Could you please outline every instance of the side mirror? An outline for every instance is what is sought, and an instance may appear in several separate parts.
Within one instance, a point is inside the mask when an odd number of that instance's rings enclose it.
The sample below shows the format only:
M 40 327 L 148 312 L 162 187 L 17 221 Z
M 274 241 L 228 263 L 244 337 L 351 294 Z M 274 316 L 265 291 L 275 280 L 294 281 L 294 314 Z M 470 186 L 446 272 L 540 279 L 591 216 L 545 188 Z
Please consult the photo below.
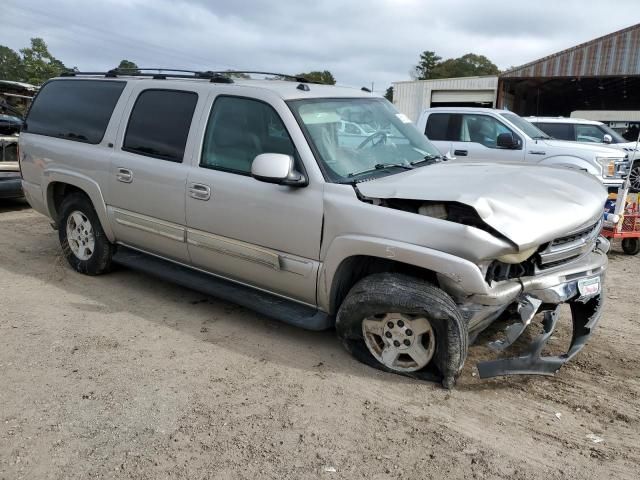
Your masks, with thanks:
M 293 156 L 274 153 L 264 153 L 255 157 L 251 167 L 251 175 L 257 180 L 269 183 L 299 187 L 306 186 L 308 182 L 305 176 L 295 170 L 294 160 Z
M 609 134 L 605 134 L 603 137 L 603 143 L 607 144 L 611 144 L 613 140 L 612 136 Z
M 512 133 L 506 132 L 507 133 L 502 133 L 498 135 L 496 142 L 497 147 L 501 148 L 510 149 L 514 149 L 518 147 L 518 144 L 514 137 Z

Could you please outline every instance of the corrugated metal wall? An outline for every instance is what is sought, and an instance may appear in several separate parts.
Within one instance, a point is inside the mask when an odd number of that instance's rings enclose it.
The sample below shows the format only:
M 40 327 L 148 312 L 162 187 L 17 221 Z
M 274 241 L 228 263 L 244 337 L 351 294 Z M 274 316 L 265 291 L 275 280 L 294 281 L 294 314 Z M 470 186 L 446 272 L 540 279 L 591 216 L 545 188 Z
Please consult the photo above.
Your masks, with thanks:
M 565 77 L 615 76 L 624 75 L 640 75 L 640 24 L 635 25 L 593 40 L 527 64 L 502 74 L 500 78 Z

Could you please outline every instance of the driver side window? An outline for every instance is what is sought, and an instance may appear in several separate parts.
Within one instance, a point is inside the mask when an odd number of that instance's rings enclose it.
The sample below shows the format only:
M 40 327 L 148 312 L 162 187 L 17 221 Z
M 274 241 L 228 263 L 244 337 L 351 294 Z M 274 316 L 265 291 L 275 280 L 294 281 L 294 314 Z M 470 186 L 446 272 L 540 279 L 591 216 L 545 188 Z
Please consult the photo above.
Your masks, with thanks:
M 202 153 L 200 163 L 200 167 L 222 170 L 245 175 L 250 174 L 252 163 L 256 156 L 263 153 L 278 153 L 297 157 L 295 147 L 282 121 L 276 111 L 268 104 L 257 100 L 227 96 L 222 96 L 215 100 L 206 128 Z

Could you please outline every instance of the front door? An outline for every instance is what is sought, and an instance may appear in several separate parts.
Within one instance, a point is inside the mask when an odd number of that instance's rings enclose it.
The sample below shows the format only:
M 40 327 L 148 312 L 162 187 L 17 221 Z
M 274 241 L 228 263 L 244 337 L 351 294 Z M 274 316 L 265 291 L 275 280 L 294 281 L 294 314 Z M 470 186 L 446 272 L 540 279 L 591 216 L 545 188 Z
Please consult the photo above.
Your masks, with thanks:
M 516 140 L 520 139 L 518 135 L 504 124 L 492 116 L 480 113 L 466 113 L 462 114 L 452 114 L 450 127 L 453 155 L 460 161 L 524 161 L 524 151 L 522 147 L 522 140 L 520 140 L 520 147 L 515 149 L 503 148 L 497 146 L 497 139 L 500 134 L 511 133 Z
M 281 117 L 270 103 L 254 99 L 230 96 L 218 96 L 213 104 L 204 135 L 200 162 L 191 169 L 187 181 L 187 244 L 192 261 L 195 266 L 231 279 L 311 304 L 316 303 L 316 279 L 318 271 L 323 209 L 322 202 L 322 185 L 316 182 L 301 188 L 283 186 L 261 182 L 250 176 L 253 158 L 262 153 L 279 153 L 293 156 L 299 169 L 304 171 L 296 148 Z M 289 111 L 290 121 L 295 121 Z
M 188 253 L 186 245 L 185 191 L 188 168 L 183 164 L 190 128 L 198 100 L 198 93 L 187 91 L 159 89 L 146 89 L 134 94 L 129 108 L 131 113 L 126 124 L 121 125 L 111 163 L 109 182 L 108 212 L 117 240 L 127 245 L 138 248 L 179 261 L 188 262 Z

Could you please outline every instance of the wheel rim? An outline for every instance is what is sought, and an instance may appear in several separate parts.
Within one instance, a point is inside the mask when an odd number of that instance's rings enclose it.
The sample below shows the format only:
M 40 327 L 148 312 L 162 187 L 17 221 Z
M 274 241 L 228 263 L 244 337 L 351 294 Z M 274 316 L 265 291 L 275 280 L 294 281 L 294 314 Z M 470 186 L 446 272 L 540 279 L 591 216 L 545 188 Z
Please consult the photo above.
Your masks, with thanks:
M 638 190 L 640 190 L 640 165 L 638 165 L 633 168 L 630 174 L 630 185 L 633 189 Z
M 72 253 L 80 260 L 88 260 L 93 254 L 95 247 L 95 237 L 92 225 L 87 216 L 80 211 L 73 211 L 67 218 L 66 226 L 67 242 Z
M 430 322 L 424 316 L 396 313 L 386 313 L 363 319 L 362 327 L 365 343 L 371 354 L 381 363 L 390 369 L 402 372 L 410 372 L 419 370 L 425 367 L 432 359 L 435 351 L 435 334 Z

